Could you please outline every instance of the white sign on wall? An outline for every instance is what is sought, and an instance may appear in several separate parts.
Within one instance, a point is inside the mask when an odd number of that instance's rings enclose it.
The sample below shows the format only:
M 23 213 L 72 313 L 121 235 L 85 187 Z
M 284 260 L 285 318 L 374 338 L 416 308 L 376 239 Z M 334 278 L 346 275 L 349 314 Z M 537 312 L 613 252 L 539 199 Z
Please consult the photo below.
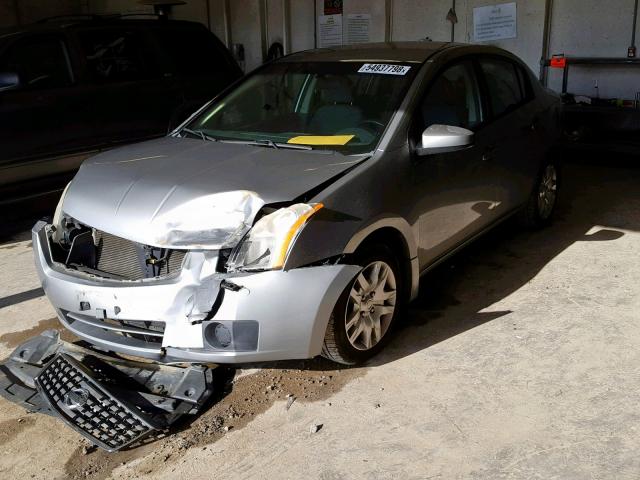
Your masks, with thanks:
M 346 22 L 346 44 L 368 43 L 370 40 L 370 34 L 371 14 L 348 14 Z
M 517 38 L 517 7 L 515 2 L 473 8 L 474 34 L 474 42 L 482 42 L 514 38 Z
M 339 46 L 343 44 L 343 37 L 342 14 L 335 14 L 331 15 L 319 15 L 319 30 L 318 47 L 323 48 L 335 46 Z

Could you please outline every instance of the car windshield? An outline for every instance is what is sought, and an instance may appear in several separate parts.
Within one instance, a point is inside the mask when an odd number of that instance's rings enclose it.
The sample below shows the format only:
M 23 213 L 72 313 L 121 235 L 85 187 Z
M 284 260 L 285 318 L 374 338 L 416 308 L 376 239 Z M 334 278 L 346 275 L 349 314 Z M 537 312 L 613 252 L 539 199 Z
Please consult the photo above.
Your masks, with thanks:
M 252 74 L 226 95 L 213 103 L 186 126 L 192 132 L 202 133 L 211 138 L 230 141 L 259 142 L 272 146 L 305 146 L 305 148 L 338 150 L 346 154 L 364 153 L 374 149 L 392 115 L 399 105 L 418 68 L 417 64 L 379 64 L 349 61 L 345 62 L 308 62 L 302 63 L 282 62 L 269 65 Z

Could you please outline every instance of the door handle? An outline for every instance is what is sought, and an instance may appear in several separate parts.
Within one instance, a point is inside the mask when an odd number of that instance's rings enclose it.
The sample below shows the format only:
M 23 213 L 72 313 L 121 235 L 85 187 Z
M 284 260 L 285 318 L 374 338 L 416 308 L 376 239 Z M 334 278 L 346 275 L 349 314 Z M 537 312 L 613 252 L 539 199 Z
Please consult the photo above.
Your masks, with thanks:
M 481 157 L 482 161 L 486 162 L 487 161 L 493 160 L 494 156 L 495 148 L 495 146 L 489 146 L 484 149 L 484 150 Z
M 534 132 L 538 129 L 539 125 L 539 120 L 538 118 L 534 118 L 531 123 L 523 127 L 523 131 L 526 132 Z

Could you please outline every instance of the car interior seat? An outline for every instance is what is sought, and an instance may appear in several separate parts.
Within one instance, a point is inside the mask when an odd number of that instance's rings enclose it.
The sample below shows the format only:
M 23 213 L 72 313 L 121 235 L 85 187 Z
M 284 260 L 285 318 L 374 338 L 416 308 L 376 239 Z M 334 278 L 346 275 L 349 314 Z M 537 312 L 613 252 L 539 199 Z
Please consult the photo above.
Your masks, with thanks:
M 350 83 L 348 79 L 342 77 L 330 76 L 319 78 L 317 89 L 320 93 L 320 97 L 323 105 L 317 109 L 310 121 L 309 126 L 309 131 L 317 134 L 330 135 L 350 127 L 355 127 L 361 123 L 364 118 L 360 109 L 353 105 L 353 97 Z

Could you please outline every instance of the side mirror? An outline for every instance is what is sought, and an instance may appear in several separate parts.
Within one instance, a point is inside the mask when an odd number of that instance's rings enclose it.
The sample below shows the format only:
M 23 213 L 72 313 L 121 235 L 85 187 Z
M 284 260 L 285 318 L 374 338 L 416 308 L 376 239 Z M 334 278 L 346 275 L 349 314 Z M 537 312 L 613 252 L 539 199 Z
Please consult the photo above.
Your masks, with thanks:
M 0 92 L 17 88 L 20 86 L 20 79 L 18 74 L 14 72 L 0 72 Z
M 459 127 L 435 124 L 430 126 L 423 131 L 421 144 L 416 147 L 416 154 L 420 156 L 430 155 L 440 153 L 444 153 L 461 150 L 473 145 L 474 135 L 472 131 Z

